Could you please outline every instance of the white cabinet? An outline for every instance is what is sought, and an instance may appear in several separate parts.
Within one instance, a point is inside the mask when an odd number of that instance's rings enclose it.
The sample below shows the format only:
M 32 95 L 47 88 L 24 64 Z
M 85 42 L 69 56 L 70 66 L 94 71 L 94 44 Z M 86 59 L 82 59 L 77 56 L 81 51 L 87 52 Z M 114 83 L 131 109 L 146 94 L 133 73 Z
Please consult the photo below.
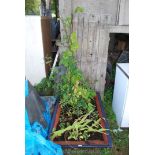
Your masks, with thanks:
M 129 74 L 129 63 L 117 63 L 116 68 L 116 72 L 114 88 L 113 100 L 112 107 L 114 112 L 116 116 L 117 124 L 121 127 L 129 127 L 129 114 L 128 109 L 129 111 L 128 104 L 129 106 L 128 97 L 128 92 Z

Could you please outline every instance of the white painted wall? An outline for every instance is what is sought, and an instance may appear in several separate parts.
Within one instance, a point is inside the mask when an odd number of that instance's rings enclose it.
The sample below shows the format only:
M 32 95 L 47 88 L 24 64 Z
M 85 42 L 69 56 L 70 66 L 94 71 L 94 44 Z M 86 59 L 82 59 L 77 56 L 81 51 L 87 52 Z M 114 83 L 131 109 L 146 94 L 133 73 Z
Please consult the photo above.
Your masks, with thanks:
M 42 40 L 41 23 L 41 17 L 39 16 L 25 16 L 25 73 L 26 77 L 31 83 L 33 85 L 36 83 L 40 82 L 40 80 L 46 76 L 45 69 L 44 59 L 43 46 Z

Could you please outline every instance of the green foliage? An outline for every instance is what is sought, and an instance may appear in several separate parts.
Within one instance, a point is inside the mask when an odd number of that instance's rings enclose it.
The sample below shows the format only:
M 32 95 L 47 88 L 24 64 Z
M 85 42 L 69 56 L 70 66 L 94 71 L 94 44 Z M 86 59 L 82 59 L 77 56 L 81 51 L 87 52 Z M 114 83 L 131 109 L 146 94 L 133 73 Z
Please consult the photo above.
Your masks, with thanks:
M 67 16 L 63 22 L 64 26 L 67 28 L 69 28 L 71 26 L 72 20 L 70 16 L 68 16 L 68 18 Z
M 113 90 L 113 86 L 106 89 L 104 95 L 104 104 L 106 115 L 107 118 L 110 126 L 110 130 L 112 138 L 113 147 L 111 148 L 98 149 L 94 148 L 93 149 L 89 148 L 68 149 L 64 149 L 64 154 L 69 155 L 104 155 L 128 155 L 129 153 L 129 130 L 124 128 L 122 132 L 113 132 L 113 130 L 118 128 L 116 121 L 115 115 L 114 114 L 112 110 L 112 102 Z
M 31 15 L 31 14 L 35 15 L 39 15 L 40 13 L 39 6 L 40 8 L 41 0 L 25 0 L 25 14 L 27 15 Z
M 91 132 L 95 132 L 102 133 L 106 131 L 106 129 L 101 128 L 99 123 L 101 119 L 100 117 L 98 120 L 94 121 L 91 119 L 86 118 L 94 111 L 90 111 L 90 112 L 84 115 L 83 115 L 76 120 L 75 121 L 72 125 L 68 125 L 65 129 L 64 126 L 65 125 L 61 123 L 61 129 L 57 131 L 54 131 L 52 134 L 51 138 L 52 140 L 56 137 L 60 136 L 65 132 L 67 131 L 69 134 L 68 140 L 69 139 L 80 140 L 84 139 L 87 140 L 90 135 L 88 134 Z M 92 123 L 90 126 L 89 124 L 92 122 Z
M 90 88 L 88 84 L 85 80 L 83 76 L 81 71 L 77 68 L 76 63 L 76 61 L 73 55 L 74 51 L 75 53 L 75 47 L 74 50 L 68 50 L 64 52 L 60 61 L 60 64 L 65 66 L 67 68 L 67 72 L 66 73 L 63 77 L 61 81 L 57 86 L 60 97 L 61 95 L 61 100 L 60 102 L 63 108 L 64 109 L 70 106 L 70 107 L 72 111 L 71 113 L 80 116 L 84 111 L 88 111 L 88 112 L 93 109 L 94 109 L 94 107 L 91 103 L 91 101 L 95 95 L 95 92 Z
M 79 153 L 79 147 L 77 153 L 76 150 L 70 149 L 67 150 L 66 148 L 64 151 L 64 153 L 70 155 L 74 154 L 79 155 L 93 154 L 104 155 L 116 155 L 120 154 L 127 155 L 129 154 L 129 130 L 124 128 L 122 132 L 114 132 L 115 129 L 118 129 L 117 122 L 116 124 L 116 119 L 115 115 L 112 110 L 112 105 L 113 89 L 113 85 L 105 90 L 104 97 L 104 104 L 106 115 L 107 118 L 110 126 L 110 130 L 112 138 L 113 147 L 112 148 L 96 149 L 92 149 L 90 152 L 90 149 L 80 149 L 81 153 Z
M 119 150 L 121 151 L 125 149 L 128 149 L 129 145 L 129 139 L 128 134 L 129 136 L 129 130 L 127 129 L 122 130 L 121 133 L 118 129 L 118 126 L 116 121 L 116 117 L 112 109 L 112 105 L 113 93 L 113 86 L 110 87 L 105 90 L 104 97 L 104 102 L 105 106 L 104 104 L 107 119 L 108 119 L 110 126 L 110 130 L 112 137 L 113 145 L 115 150 Z M 109 154 L 107 155 L 111 155 L 110 152 L 111 152 L 109 149 Z M 114 130 L 118 130 L 118 132 L 114 132 Z
M 52 0 L 51 3 L 51 10 L 53 14 L 56 14 L 57 8 L 57 4 L 56 0 Z
M 65 133 L 69 135 L 67 139 L 81 140 L 82 139 L 87 140 L 89 137 L 91 132 L 102 133 L 106 130 L 100 126 L 100 119 L 98 115 L 94 105 L 93 104 L 93 99 L 96 94 L 94 90 L 91 89 L 88 83 L 84 77 L 81 71 L 78 69 L 75 57 L 75 55 L 79 47 L 76 34 L 75 32 L 70 33 L 72 34 L 67 34 L 67 30 L 71 25 L 72 19 L 71 17 L 67 17 L 66 16 L 65 21 L 62 21 L 66 34 L 65 38 L 67 38 L 66 41 L 67 39 L 68 48 L 62 53 L 59 64 L 67 69 L 65 73 L 61 78 L 60 82 L 54 84 L 54 87 L 57 93 L 59 94 L 60 98 L 60 103 L 62 108 L 61 114 L 61 118 L 62 116 L 64 120 L 60 119 L 60 126 L 59 124 L 60 129 L 52 133 L 51 139 L 53 139 L 60 136 Z M 75 12 L 82 12 L 82 8 L 78 7 Z M 53 77 L 54 79 L 57 75 L 57 72 Z
M 71 35 L 70 40 L 70 49 L 73 54 L 75 54 L 75 53 L 79 47 L 77 39 L 76 34 L 74 31 Z
M 60 65 L 62 65 L 66 67 L 67 68 L 67 72 L 65 74 L 62 78 L 60 83 L 58 84 L 56 84 L 55 88 L 57 88 L 59 93 L 61 97 L 61 103 L 62 107 L 68 106 L 68 105 L 72 107 L 70 108 L 74 108 L 73 114 L 74 113 L 80 115 L 82 112 L 82 110 L 87 110 L 88 112 L 93 109 L 94 109 L 94 107 L 91 103 L 91 101 L 95 95 L 95 92 L 91 89 L 86 81 L 83 76 L 82 72 L 77 68 L 76 61 L 74 55 L 76 52 L 78 48 L 78 43 L 75 32 L 73 32 L 70 37 L 69 49 L 63 52 L 62 56 L 60 60 Z
M 40 94 L 38 95 L 44 96 L 48 96 L 52 95 L 53 90 L 52 92 L 53 82 L 48 78 L 43 78 L 40 83 L 39 83 L 36 85 L 35 86 L 36 91 Z
M 113 87 L 112 86 L 110 87 L 107 89 L 106 88 L 104 97 L 103 101 L 104 99 L 105 108 L 107 115 L 107 119 L 112 122 L 116 122 L 116 118 L 114 113 L 113 112 L 111 108 L 113 96 Z
M 83 7 L 79 7 L 79 6 L 75 9 L 74 13 L 83 13 L 84 12 L 84 8 Z
M 104 155 L 113 155 L 112 150 L 108 148 L 106 148 L 101 151 Z
M 39 82 L 41 83 L 36 84 L 35 87 L 36 91 L 40 94 L 38 95 L 45 96 L 49 96 L 53 95 L 53 80 L 48 77 L 44 78 Z M 45 63 L 49 65 L 51 67 L 52 60 L 51 56 L 48 56 L 48 54 L 45 58 Z

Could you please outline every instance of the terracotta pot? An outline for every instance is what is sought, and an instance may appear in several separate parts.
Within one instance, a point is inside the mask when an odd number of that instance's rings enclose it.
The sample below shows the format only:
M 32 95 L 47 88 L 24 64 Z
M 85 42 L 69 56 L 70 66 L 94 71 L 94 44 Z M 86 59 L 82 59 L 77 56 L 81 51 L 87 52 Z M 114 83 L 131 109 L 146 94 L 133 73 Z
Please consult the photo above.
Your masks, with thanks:
M 106 134 L 102 133 L 103 140 L 98 139 L 83 141 L 85 140 L 77 141 L 59 141 L 54 140 L 55 143 L 59 144 L 63 147 L 68 148 L 90 147 L 91 148 L 99 147 L 104 148 L 111 148 L 112 146 L 112 142 L 109 129 L 106 131 Z M 108 123 L 106 119 L 104 109 L 101 100 L 100 94 L 98 92 L 95 97 L 93 98 L 95 98 L 97 110 L 100 118 L 104 118 L 105 119 L 101 119 L 100 123 L 103 128 L 110 129 Z M 56 128 L 59 122 L 60 115 L 61 111 L 61 105 L 60 107 L 59 102 L 56 103 L 54 111 L 52 118 L 51 124 L 49 132 L 49 137 L 48 137 L 50 140 L 50 133 L 52 132 L 53 128 Z

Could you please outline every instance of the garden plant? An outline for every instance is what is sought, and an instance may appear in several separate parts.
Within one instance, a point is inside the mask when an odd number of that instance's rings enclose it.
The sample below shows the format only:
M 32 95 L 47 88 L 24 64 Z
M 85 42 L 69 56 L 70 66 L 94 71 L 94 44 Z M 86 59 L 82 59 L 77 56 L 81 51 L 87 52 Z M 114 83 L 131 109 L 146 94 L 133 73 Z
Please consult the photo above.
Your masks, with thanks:
M 63 44 L 67 45 L 67 49 L 61 53 L 59 65 L 63 67 L 65 71 L 63 75 L 60 76 L 58 82 L 55 82 L 58 76 L 59 72 L 56 68 L 54 71 L 54 74 L 51 75 L 49 79 L 53 81 L 53 90 L 55 90 L 56 94 L 59 94 L 60 99 L 61 111 L 58 128 L 52 130 L 51 136 L 51 140 L 57 139 L 66 140 L 85 140 L 85 141 L 94 136 L 99 137 L 104 133 L 106 134 L 105 130 L 100 124 L 101 119 L 105 119 L 99 117 L 96 107 L 94 97 L 96 95 L 95 91 L 91 89 L 88 83 L 84 77 L 82 73 L 78 68 L 75 56 L 79 46 L 78 44 L 77 37 L 75 32 L 68 33 L 68 29 L 72 27 L 72 17 L 67 17 L 64 19 L 60 18 L 63 24 L 63 27 L 66 34 L 63 39 Z M 77 7 L 73 13 L 83 13 L 83 8 Z

